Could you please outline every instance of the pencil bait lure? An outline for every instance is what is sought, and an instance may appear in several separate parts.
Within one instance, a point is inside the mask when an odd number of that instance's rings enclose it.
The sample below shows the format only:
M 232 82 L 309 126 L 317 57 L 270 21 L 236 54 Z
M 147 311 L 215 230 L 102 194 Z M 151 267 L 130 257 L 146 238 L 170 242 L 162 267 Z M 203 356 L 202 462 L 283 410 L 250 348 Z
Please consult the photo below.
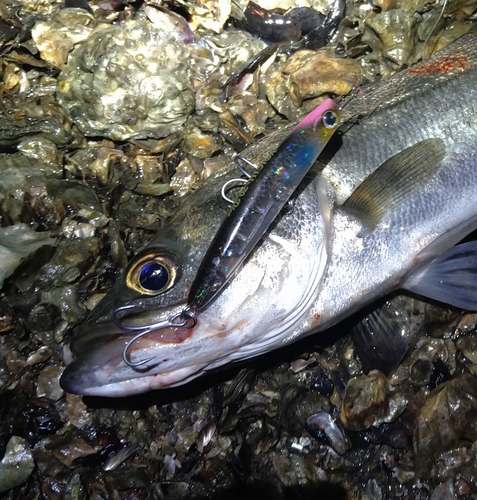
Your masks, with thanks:
M 261 169 L 254 171 L 242 189 L 240 194 L 215 236 L 200 266 L 190 291 L 188 301 L 189 308 L 200 310 L 207 306 L 234 275 L 268 229 L 316 160 L 337 128 L 340 122 L 340 109 L 332 99 L 326 99 L 300 122 Z

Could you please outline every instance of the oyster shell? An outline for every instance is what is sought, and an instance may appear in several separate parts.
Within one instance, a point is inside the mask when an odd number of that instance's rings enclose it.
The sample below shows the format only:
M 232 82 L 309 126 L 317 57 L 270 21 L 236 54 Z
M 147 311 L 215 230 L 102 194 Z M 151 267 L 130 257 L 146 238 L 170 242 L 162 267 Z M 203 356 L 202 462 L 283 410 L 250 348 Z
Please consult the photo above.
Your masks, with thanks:
M 283 73 L 288 77 L 287 83 L 291 99 L 296 107 L 301 107 L 303 100 L 318 97 L 324 94 L 345 95 L 363 82 L 363 78 L 360 64 L 352 59 L 340 59 L 329 57 L 325 51 L 316 51 L 302 50 L 290 57 L 283 69 Z
M 56 246 L 56 241 L 47 233 L 37 233 L 25 224 L 18 224 L 4 228 L 0 228 L 0 259 L 2 263 L 0 271 L 0 287 L 2 287 L 4 280 L 12 274 L 22 259 L 44 245 Z
M 389 383 L 384 375 L 377 370 L 373 370 L 367 375 L 361 375 L 350 380 L 346 386 L 341 413 L 341 421 L 345 427 L 351 430 L 363 430 L 371 426 L 375 426 L 385 422 L 392 422 L 403 412 L 407 404 L 407 400 L 399 393 L 392 394 Z
M 83 9 L 71 8 L 62 9 L 47 21 L 38 21 L 32 29 L 32 37 L 37 47 L 40 52 L 41 58 L 49 63 L 54 67 L 60 69 L 64 67 L 69 53 L 76 44 L 87 39 L 95 25 L 95 20 L 93 16 Z
M 475 379 L 470 374 L 461 374 L 454 379 L 435 389 L 426 399 L 418 415 L 414 435 L 414 446 L 416 454 L 416 465 L 417 473 L 424 477 L 433 477 L 445 480 L 472 463 L 475 451 L 472 443 L 476 437 L 474 424 L 477 410 L 477 396 Z
M 180 130 L 194 108 L 194 93 L 190 87 L 189 52 L 169 34 L 156 28 L 146 21 L 138 20 L 119 25 L 101 26 L 86 41 L 74 50 L 58 79 L 57 96 L 59 101 L 86 136 L 105 136 L 115 140 L 133 139 L 152 137 L 156 138 L 165 137 Z

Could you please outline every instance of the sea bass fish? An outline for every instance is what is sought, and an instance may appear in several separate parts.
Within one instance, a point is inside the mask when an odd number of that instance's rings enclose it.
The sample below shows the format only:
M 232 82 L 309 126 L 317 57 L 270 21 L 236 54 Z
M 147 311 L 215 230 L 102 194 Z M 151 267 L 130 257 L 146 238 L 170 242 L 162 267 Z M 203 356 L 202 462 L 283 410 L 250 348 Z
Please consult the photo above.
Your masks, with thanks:
M 77 357 L 66 369 L 60 382 L 65 390 L 85 395 L 120 396 L 180 385 L 227 363 L 247 359 L 288 344 L 300 338 L 324 330 L 390 292 L 403 288 L 462 308 L 477 309 L 477 247 L 475 243 L 453 246 L 477 227 L 477 34 L 469 33 L 427 61 L 365 89 L 343 109 L 341 136 L 335 136 L 311 173 L 300 186 L 291 213 L 283 213 L 244 264 L 239 273 L 212 303 L 198 314 L 196 325 L 154 329 L 154 325 L 181 314 L 201 260 L 229 208 L 220 195 L 220 188 L 227 176 L 214 179 L 192 194 L 154 241 L 132 260 L 121 279 L 81 327 L 70 348 Z M 162 263 L 168 278 L 155 296 L 143 294 L 136 280 L 140 270 L 151 260 Z M 244 153 L 252 162 L 262 161 L 273 152 L 273 140 L 268 138 Z M 148 361 L 135 369 L 124 362 L 125 345 L 132 362 Z M 133 334 L 142 328 L 152 330 L 128 346 Z

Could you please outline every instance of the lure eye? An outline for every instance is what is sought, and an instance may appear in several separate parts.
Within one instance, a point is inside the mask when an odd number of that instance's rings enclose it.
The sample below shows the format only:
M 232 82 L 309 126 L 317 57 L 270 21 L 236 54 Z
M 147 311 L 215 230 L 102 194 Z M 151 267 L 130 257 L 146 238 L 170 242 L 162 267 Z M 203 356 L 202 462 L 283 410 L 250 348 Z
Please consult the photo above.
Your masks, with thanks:
M 337 122 L 337 118 L 336 114 L 332 111 L 327 111 L 323 114 L 322 121 L 324 126 L 329 129 L 334 128 Z
M 126 275 L 126 282 L 127 286 L 143 294 L 152 295 L 157 295 L 170 289 L 177 282 L 179 268 L 178 259 L 174 254 L 163 249 L 155 249 L 155 251 L 148 250 L 148 252 L 138 256 L 130 265 Z

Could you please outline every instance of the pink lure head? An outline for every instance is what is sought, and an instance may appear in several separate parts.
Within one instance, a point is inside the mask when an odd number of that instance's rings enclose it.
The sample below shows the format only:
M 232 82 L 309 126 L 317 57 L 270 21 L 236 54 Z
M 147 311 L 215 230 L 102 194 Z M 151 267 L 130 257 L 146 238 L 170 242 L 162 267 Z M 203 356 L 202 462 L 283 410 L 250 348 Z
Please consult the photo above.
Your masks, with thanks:
M 293 132 L 298 131 L 302 129 L 307 129 L 311 128 L 316 129 L 317 124 L 321 121 L 325 112 L 330 111 L 338 112 L 339 108 L 333 99 L 327 98 L 320 104 L 316 107 L 309 113 L 298 123 Z

